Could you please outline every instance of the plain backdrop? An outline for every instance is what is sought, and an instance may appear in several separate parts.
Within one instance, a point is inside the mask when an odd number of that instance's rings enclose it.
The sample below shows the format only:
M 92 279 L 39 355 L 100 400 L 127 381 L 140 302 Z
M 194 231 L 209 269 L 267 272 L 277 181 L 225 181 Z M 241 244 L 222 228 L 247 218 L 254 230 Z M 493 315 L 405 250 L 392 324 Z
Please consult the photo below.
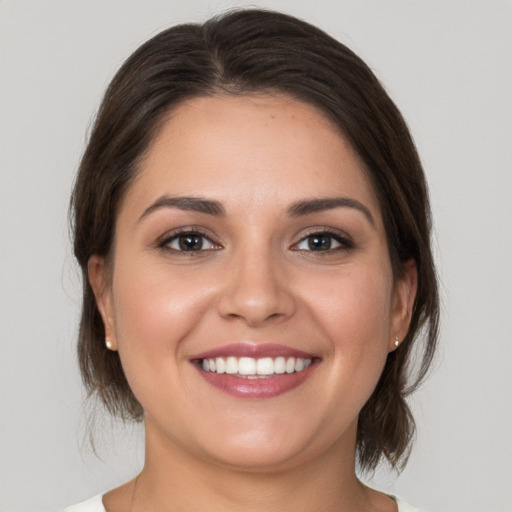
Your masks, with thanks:
M 503 512 L 512 510 L 512 169 L 512 3 L 508 1 L 271 0 L 248 3 L 205 0 L 171 1 L 37 1 L 4 1 L 0 3 L 0 111 L 1 117 L 0 246 L 0 369 L 1 373 L 0 510 L 6 512 L 53 511 L 108 489 L 131 477 L 141 465 L 142 441 L 138 429 L 124 429 L 98 417 L 98 457 L 91 452 L 87 439 L 87 415 L 74 353 L 80 298 L 79 276 L 71 255 L 67 223 L 68 199 L 74 175 L 101 94 L 121 62 L 148 37 L 176 22 L 201 21 L 232 6 L 251 5 L 264 6 L 297 15 L 328 31 L 362 56 L 383 82 L 408 121 L 422 157 L 430 185 L 435 222 L 435 249 L 442 285 L 443 317 L 441 347 L 433 375 L 412 400 L 419 424 L 418 440 L 409 465 L 400 477 L 380 470 L 372 484 L 397 494 L 429 512 Z

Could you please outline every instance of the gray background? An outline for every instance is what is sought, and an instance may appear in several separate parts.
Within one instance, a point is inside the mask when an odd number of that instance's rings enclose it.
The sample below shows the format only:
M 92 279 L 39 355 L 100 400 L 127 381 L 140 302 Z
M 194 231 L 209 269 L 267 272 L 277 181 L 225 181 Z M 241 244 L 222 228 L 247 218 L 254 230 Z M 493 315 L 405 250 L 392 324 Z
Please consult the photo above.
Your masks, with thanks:
M 443 316 L 442 342 L 435 373 L 412 401 L 419 423 L 418 441 L 409 465 L 399 478 L 382 471 L 373 482 L 431 512 L 501 512 L 512 510 L 512 338 L 512 177 L 512 58 L 510 1 L 341 1 L 271 0 L 253 3 L 298 15 L 330 32 L 362 56 L 382 80 L 408 120 L 428 174 L 435 218 L 436 253 L 442 282 Z M 100 416 L 97 423 L 99 459 L 88 449 L 85 410 L 74 350 L 80 294 L 78 274 L 71 256 L 66 217 L 68 196 L 87 130 L 104 88 L 121 62 L 147 37 L 176 22 L 201 20 L 239 2 L 217 1 L 5 1 L 0 3 L 0 111 L 1 115 L 0 248 L 0 415 L 0 510 L 18 512 L 55 510 L 103 491 L 129 478 L 139 466 L 143 449 L 139 431 L 114 427 Z

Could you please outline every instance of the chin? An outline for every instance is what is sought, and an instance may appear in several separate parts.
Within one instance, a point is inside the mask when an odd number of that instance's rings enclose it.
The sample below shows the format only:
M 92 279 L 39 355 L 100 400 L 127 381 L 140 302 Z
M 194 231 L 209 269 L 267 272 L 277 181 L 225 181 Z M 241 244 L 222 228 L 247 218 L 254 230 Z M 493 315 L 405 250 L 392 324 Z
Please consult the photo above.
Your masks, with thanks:
M 274 473 L 280 471 L 289 469 L 294 466 L 299 464 L 304 457 L 303 449 L 288 447 L 284 448 L 280 446 L 277 450 L 275 446 L 255 446 L 242 448 L 238 446 L 230 446 L 221 451 L 217 449 L 209 455 L 213 461 L 220 465 L 232 470 L 259 473 Z
M 265 472 L 269 473 L 288 469 L 308 459 L 312 459 L 322 451 L 323 443 L 317 443 L 324 438 L 325 444 L 329 444 L 327 439 L 322 436 L 316 436 L 310 425 L 300 425 L 295 421 L 293 425 L 283 423 L 279 426 L 258 424 L 258 428 L 254 428 L 254 423 L 251 428 L 241 429 L 239 424 L 237 429 L 231 428 L 225 429 L 222 438 L 212 439 L 211 433 L 205 440 L 204 451 L 210 459 L 227 468 L 252 472 Z

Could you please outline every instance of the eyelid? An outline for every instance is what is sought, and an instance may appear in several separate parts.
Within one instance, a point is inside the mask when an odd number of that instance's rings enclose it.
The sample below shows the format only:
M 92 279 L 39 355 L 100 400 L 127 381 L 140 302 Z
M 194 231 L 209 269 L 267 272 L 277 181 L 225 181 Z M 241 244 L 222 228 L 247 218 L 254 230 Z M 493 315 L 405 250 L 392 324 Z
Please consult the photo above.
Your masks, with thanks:
M 306 233 L 301 235 L 300 239 L 292 245 L 291 249 L 298 251 L 326 253 L 342 250 L 348 250 L 354 248 L 354 243 L 349 235 L 342 231 L 333 228 L 321 227 L 312 228 Z M 299 249 L 298 246 L 300 243 L 304 242 L 309 238 L 316 235 L 326 235 L 331 237 L 339 243 L 339 246 L 323 251 L 314 251 L 306 249 Z
M 168 232 L 159 238 L 156 245 L 160 248 L 184 254 L 189 253 L 195 253 L 211 251 L 221 249 L 222 247 L 219 243 L 214 240 L 212 236 L 207 234 L 201 228 L 190 226 L 186 226 L 175 229 Z M 170 247 L 169 244 L 173 241 L 177 240 L 179 237 L 187 234 L 196 235 L 208 240 L 209 243 L 216 247 L 203 249 L 195 251 L 185 251 Z
M 218 250 L 223 248 L 221 244 L 215 240 L 213 236 L 206 233 L 202 228 L 193 226 L 185 226 L 167 232 L 157 240 L 157 247 L 184 254 L 189 253 L 196 253 Z M 310 229 L 301 235 L 300 239 L 291 246 L 291 250 L 309 252 L 321 252 L 326 253 L 352 249 L 354 244 L 350 236 L 346 233 L 337 229 L 325 227 L 315 227 Z M 194 251 L 186 251 L 170 247 L 169 244 L 173 241 L 177 240 L 180 236 L 188 234 L 196 235 L 205 239 L 214 247 L 204 248 Z M 298 248 L 299 244 L 306 241 L 309 237 L 321 235 L 328 236 L 334 239 L 339 245 L 336 247 L 321 251 L 316 251 Z

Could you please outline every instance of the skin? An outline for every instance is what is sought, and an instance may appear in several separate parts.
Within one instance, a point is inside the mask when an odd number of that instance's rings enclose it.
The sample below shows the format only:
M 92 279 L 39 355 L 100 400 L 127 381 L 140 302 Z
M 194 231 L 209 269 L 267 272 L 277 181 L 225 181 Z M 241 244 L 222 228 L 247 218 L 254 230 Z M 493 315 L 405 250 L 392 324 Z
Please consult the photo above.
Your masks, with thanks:
M 217 96 L 193 99 L 175 108 L 151 145 L 137 177 L 124 198 L 117 219 L 112 264 L 97 256 L 90 259 L 89 275 L 113 350 L 118 350 L 131 388 L 145 410 L 146 464 L 137 479 L 103 496 L 108 512 L 132 510 L 179 511 L 193 510 L 302 511 L 395 511 L 397 506 L 390 498 L 363 486 L 356 478 L 354 466 L 358 414 L 375 387 L 396 337 L 402 340 L 407 331 L 416 289 L 416 268 L 409 262 L 400 280 L 393 277 L 379 204 L 359 157 L 335 127 L 313 107 L 283 96 Z M 305 383 L 281 395 L 264 399 L 245 399 L 228 395 L 207 383 L 190 361 L 191 355 L 239 341 L 277 343 L 314 354 L 320 362 Z M 202 198 L 220 202 L 226 214 L 219 216 L 166 206 L 147 209 L 164 195 Z M 335 197 L 349 198 L 364 206 L 369 214 L 355 207 L 342 206 L 295 217 L 286 212 L 297 201 Z M 205 233 L 202 251 L 180 252 L 177 238 L 162 246 L 180 227 Z M 334 232 L 331 249 L 313 251 L 307 243 L 312 232 Z

